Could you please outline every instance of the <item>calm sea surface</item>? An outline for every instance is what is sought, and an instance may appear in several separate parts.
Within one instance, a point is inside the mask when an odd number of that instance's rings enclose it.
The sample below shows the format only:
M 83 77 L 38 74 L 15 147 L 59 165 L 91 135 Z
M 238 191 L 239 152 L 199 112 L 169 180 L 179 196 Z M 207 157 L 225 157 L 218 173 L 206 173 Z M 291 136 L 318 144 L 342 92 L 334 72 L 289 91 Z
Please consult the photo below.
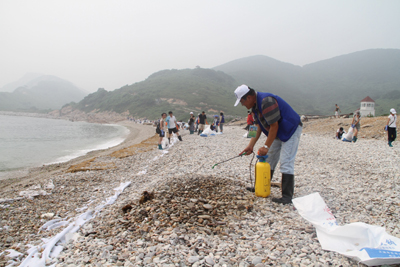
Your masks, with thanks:
M 123 126 L 113 125 L 96 124 L 83 122 L 72 122 L 64 120 L 49 119 L 30 117 L 0 115 L 0 178 L 4 178 L 15 172 L 25 170 L 28 168 L 41 166 L 45 164 L 64 162 L 83 155 L 91 151 L 108 148 L 119 144 L 128 136 L 129 130 Z

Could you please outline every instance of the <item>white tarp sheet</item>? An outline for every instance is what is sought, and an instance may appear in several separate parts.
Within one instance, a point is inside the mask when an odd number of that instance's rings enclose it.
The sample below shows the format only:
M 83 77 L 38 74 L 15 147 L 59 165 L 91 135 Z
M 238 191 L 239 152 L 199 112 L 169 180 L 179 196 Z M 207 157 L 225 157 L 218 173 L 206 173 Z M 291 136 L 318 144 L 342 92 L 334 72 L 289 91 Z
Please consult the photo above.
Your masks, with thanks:
M 312 224 L 316 229 L 317 235 L 322 248 L 325 250 L 334 251 L 370 266 L 389 264 L 400 264 L 400 239 L 390 235 L 382 227 L 370 225 L 360 222 L 353 223 L 342 226 L 338 226 L 336 220 L 331 211 L 322 198 L 317 192 L 306 196 L 293 199 L 293 203 L 301 216 Z

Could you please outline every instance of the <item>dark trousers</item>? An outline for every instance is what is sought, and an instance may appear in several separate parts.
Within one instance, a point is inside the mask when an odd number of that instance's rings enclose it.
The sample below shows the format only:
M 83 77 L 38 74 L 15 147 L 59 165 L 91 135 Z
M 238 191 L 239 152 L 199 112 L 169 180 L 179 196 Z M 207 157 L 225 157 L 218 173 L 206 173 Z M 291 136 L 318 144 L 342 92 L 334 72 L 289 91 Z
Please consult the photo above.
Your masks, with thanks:
M 395 141 L 397 133 L 396 132 L 396 128 L 394 128 L 388 127 L 388 141 L 391 142 Z

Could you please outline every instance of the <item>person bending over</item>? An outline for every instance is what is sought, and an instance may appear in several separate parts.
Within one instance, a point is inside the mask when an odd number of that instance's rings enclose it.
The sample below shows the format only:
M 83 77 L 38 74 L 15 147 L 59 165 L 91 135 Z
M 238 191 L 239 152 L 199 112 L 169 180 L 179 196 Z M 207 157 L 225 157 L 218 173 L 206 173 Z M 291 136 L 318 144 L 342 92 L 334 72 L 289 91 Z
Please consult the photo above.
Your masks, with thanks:
M 294 164 L 302 130 L 302 123 L 299 116 L 288 103 L 278 96 L 270 93 L 257 92 L 246 85 L 241 85 L 234 91 L 237 99 L 235 106 L 240 103 L 248 109 L 252 109 L 258 126 L 256 137 L 251 138 L 248 145 L 240 154 L 250 155 L 253 151 L 255 145 L 263 132 L 267 137 L 265 143 L 258 150 L 258 154 L 263 156 L 268 154 L 267 162 L 271 165 L 271 178 L 279 160 L 280 162 L 280 170 L 282 174 L 282 198 L 272 198 L 272 202 L 287 204 L 292 203 L 294 191 Z

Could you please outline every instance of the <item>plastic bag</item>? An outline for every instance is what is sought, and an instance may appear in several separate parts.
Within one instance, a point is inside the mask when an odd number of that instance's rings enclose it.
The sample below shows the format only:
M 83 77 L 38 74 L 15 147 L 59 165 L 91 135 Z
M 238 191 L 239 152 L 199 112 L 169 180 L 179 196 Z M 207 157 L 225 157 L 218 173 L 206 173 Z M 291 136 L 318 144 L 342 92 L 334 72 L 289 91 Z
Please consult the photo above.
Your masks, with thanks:
M 216 132 L 210 129 L 210 126 L 206 126 L 204 131 L 200 134 L 200 136 L 205 137 L 210 136 L 208 135 L 212 136 L 215 136 Z
M 331 211 L 319 194 L 320 193 L 314 193 L 303 197 L 296 198 L 292 200 L 293 204 L 296 208 L 301 216 L 314 225 L 322 249 L 337 252 L 358 261 L 370 266 L 388 264 L 396 264 L 400 263 L 400 239 L 390 235 L 382 227 L 365 224 L 360 222 L 348 224 L 339 227 Z
M 352 142 L 350 141 L 352 141 L 353 133 L 353 127 L 350 127 L 347 133 L 344 133 L 342 136 L 342 141 Z
M 169 142 L 167 138 L 163 138 L 161 144 L 163 149 L 167 148 L 169 144 Z

